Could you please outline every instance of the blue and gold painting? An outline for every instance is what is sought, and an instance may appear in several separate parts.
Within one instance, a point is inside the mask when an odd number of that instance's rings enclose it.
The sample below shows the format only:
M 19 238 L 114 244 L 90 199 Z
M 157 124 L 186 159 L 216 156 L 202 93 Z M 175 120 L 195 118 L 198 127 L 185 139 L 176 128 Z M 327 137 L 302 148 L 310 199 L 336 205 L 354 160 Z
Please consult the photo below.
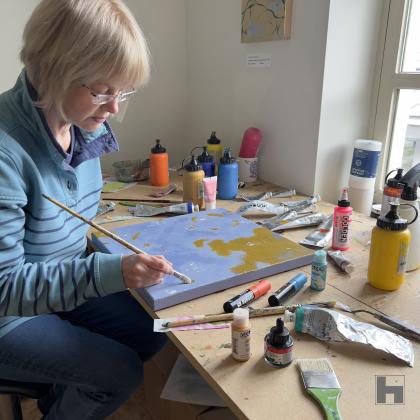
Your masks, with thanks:
M 182 284 L 179 279 L 172 276 L 166 276 L 163 283 L 142 289 L 138 289 L 138 293 L 155 311 L 232 287 L 303 266 L 311 263 L 313 251 L 306 248 L 251 221 L 224 209 L 217 209 L 169 218 L 164 220 L 142 223 L 116 228 L 111 231 L 145 252 L 155 255 L 162 255 L 173 263 L 174 269 L 192 278 L 192 284 Z M 123 245 L 100 233 L 92 236 L 93 245 L 98 251 L 117 254 L 126 254 L 130 252 Z

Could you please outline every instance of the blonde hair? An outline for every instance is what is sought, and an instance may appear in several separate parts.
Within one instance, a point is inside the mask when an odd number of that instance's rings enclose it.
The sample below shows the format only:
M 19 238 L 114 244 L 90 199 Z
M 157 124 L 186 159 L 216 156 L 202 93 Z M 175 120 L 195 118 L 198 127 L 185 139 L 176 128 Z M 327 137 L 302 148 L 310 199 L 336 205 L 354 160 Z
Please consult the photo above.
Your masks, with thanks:
M 150 74 L 149 52 L 145 38 L 133 15 L 121 0 L 43 0 L 35 9 L 25 27 L 23 35 L 23 45 L 20 55 L 30 81 L 38 92 L 40 99 L 36 104 L 49 111 L 53 109 L 65 119 L 62 107 L 62 101 L 69 88 L 85 83 L 112 81 L 118 83 L 120 87 L 139 87 L 148 81 Z

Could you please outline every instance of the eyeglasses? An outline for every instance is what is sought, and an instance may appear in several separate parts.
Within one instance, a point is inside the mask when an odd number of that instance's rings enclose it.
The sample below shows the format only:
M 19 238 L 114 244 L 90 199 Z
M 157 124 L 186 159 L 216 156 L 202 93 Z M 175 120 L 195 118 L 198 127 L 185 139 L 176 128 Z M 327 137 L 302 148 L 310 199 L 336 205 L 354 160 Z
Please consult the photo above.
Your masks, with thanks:
M 128 91 L 124 92 L 120 92 L 117 94 L 101 94 L 94 91 L 90 88 L 87 86 L 83 84 L 82 86 L 86 88 L 90 91 L 90 93 L 92 96 L 92 103 L 96 105 L 102 105 L 110 102 L 114 100 L 116 100 L 120 103 L 125 101 L 137 91 L 135 89 Z

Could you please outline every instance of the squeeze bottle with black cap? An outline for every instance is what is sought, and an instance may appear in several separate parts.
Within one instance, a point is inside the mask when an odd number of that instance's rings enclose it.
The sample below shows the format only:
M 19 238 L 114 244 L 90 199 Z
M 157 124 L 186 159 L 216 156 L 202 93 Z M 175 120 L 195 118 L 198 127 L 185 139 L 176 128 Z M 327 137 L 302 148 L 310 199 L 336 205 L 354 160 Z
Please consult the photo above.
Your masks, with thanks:
M 386 175 L 385 180 L 385 184 L 383 190 L 383 195 L 380 215 L 383 216 L 389 212 L 390 208 L 390 201 L 400 200 L 404 186 L 400 181 L 402 177 L 403 172 L 403 168 L 398 168 L 391 171 Z M 397 171 L 397 173 L 394 178 L 389 178 L 390 174 Z
M 210 138 L 207 141 L 208 146 L 207 146 L 209 154 L 214 157 L 213 158 L 216 165 L 219 161 L 222 156 L 222 153 L 223 149 L 221 144 L 221 140 L 216 137 L 216 132 L 212 131 Z M 216 175 L 217 173 L 217 167 L 216 169 Z
M 290 335 L 289 330 L 285 327 L 282 319 L 278 318 L 275 326 L 271 328 L 269 333 L 265 336 L 264 343 L 265 345 L 264 360 L 271 365 L 275 367 L 283 367 L 289 365 L 293 359 L 293 340 Z
M 236 197 L 238 189 L 238 164 L 235 159 L 231 155 L 230 148 L 226 148 L 224 152 L 224 156 L 220 159 L 220 163 L 218 169 L 218 179 L 217 184 L 218 194 L 218 198 L 228 200 L 233 199 Z
M 367 277 L 370 284 L 379 289 L 391 291 L 399 288 L 404 281 L 408 251 L 410 242 L 411 235 L 407 227 L 411 223 L 415 221 L 417 217 L 417 209 L 414 208 L 415 213 L 415 217 L 409 222 L 405 219 L 400 218 L 397 210 L 400 204 L 396 203 L 390 203 L 391 208 L 386 216 L 379 216 L 376 226 L 372 229 L 371 243 Z
M 191 202 L 198 205 L 200 209 L 204 209 L 204 194 L 203 185 L 202 181 L 204 177 L 204 172 L 201 166 L 197 161 L 194 155 L 193 155 L 190 162 L 184 166 L 183 181 L 183 202 Z
M 204 145 L 202 154 L 198 156 L 198 163 L 201 165 L 206 177 L 210 177 L 215 176 L 215 164 L 214 157 L 208 153 L 207 147 L 205 146 Z
M 150 162 L 150 177 L 151 185 L 156 186 L 167 186 L 169 183 L 169 176 L 168 155 L 165 148 L 160 144 L 160 140 L 156 139 L 156 145 L 151 149 Z
M 401 204 L 399 212 L 402 217 L 408 220 L 414 219 L 415 210 L 409 206 L 402 205 L 403 204 L 410 204 L 420 213 L 419 203 L 417 195 L 417 192 L 420 181 L 420 163 L 418 163 L 403 176 L 400 181 L 403 185 L 400 202 Z M 408 253 L 406 271 L 411 271 L 420 268 L 420 218 L 417 218 L 414 223 L 409 224 L 408 228 L 411 234 L 411 241 Z

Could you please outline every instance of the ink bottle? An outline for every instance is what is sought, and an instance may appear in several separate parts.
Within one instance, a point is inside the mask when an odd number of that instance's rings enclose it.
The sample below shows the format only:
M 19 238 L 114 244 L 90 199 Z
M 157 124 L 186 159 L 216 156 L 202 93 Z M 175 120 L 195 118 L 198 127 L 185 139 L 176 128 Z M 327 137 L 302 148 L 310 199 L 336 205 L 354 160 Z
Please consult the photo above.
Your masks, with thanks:
M 249 313 L 248 309 L 238 308 L 233 311 L 233 322 L 231 323 L 232 345 L 232 357 L 239 361 L 248 361 L 251 355 L 250 344 L 250 335 L 251 333 L 250 328 L 249 317 Z
M 282 318 L 278 318 L 275 326 L 271 328 L 269 333 L 265 336 L 264 343 L 265 350 L 264 353 L 264 360 L 269 364 L 275 367 L 284 367 L 290 364 L 293 359 L 293 340 L 288 329 L 284 325 Z

